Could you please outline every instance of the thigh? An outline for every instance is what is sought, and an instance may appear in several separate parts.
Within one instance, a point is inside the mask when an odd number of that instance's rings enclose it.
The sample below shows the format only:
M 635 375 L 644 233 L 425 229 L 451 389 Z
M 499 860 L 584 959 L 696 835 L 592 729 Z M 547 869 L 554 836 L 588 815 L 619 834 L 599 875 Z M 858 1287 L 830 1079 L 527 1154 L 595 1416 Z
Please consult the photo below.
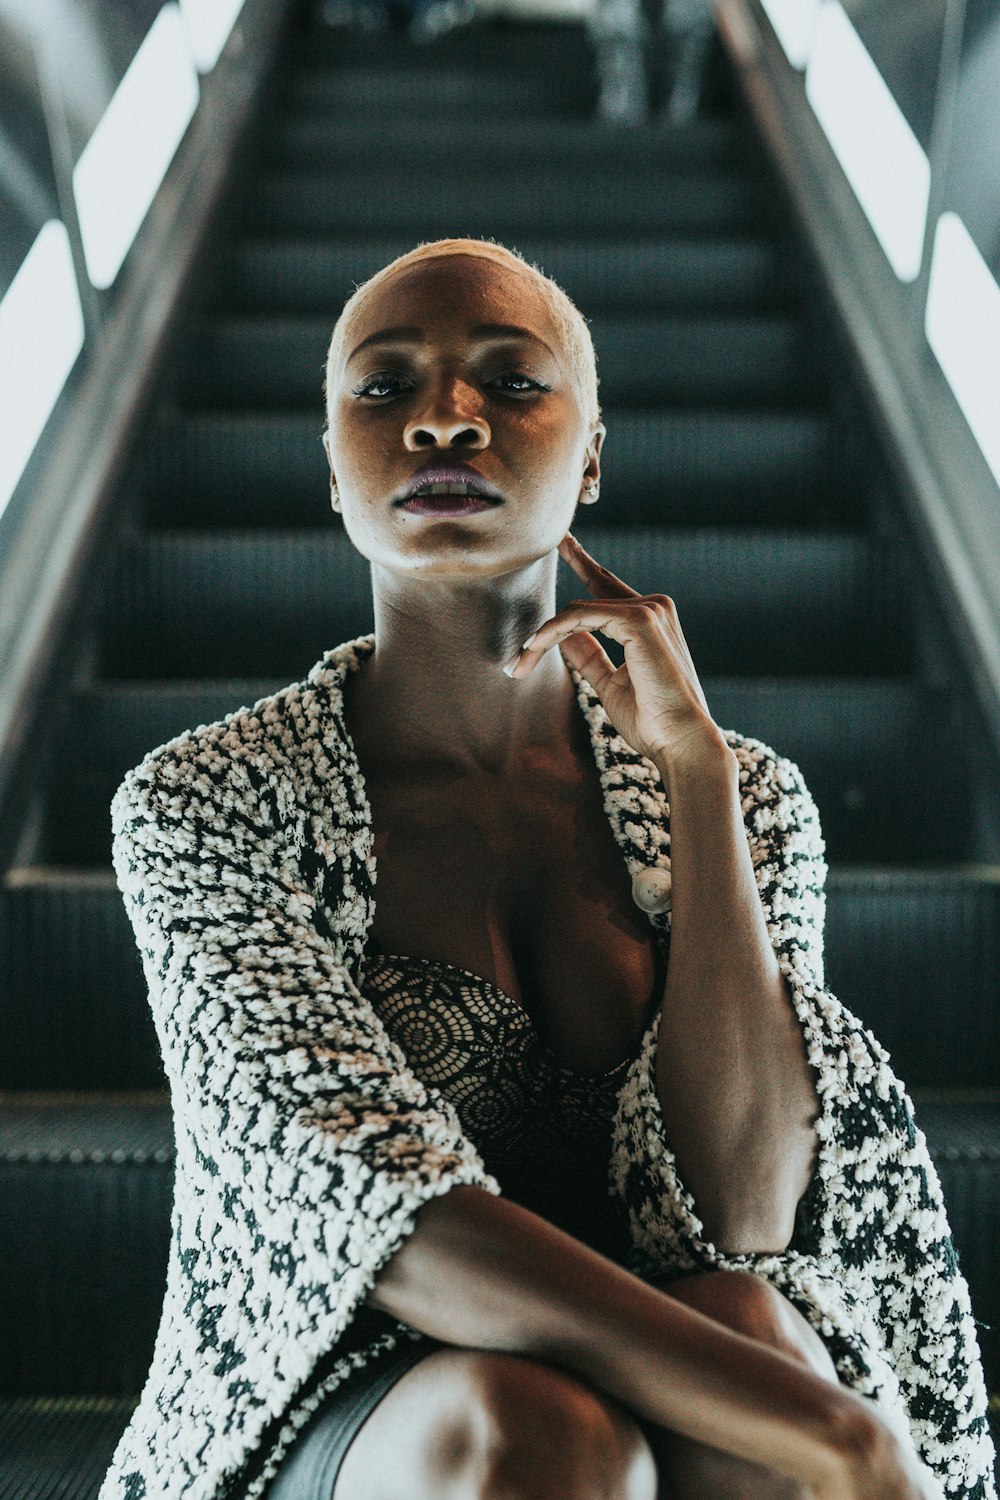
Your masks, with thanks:
M 331 1500 L 469 1500 L 483 1495 L 558 1494 L 562 1500 L 589 1500 L 598 1493 L 615 1500 L 655 1500 L 658 1479 L 651 1449 L 641 1425 L 617 1401 L 568 1373 L 528 1356 L 444 1346 L 407 1370 L 378 1402 L 346 1451 Z
M 443 1347 L 438 1341 L 427 1338 L 418 1341 L 402 1339 L 390 1350 L 379 1352 L 360 1368 L 354 1370 L 324 1398 L 296 1436 L 281 1460 L 266 1492 L 266 1500 L 331 1500 L 342 1462 L 356 1435 L 389 1391 L 408 1371 Z

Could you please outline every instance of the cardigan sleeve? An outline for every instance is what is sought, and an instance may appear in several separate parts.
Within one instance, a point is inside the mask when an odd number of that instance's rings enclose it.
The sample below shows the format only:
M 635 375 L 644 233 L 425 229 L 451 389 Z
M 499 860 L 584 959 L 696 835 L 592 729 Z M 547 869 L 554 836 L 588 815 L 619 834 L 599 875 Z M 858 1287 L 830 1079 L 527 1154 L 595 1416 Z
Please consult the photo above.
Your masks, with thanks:
M 751 1271 L 767 1278 L 801 1310 L 825 1340 L 842 1381 L 906 1419 L 921 1457 L 937 1474 L 950 1500 L 991 1500 L 995 1497 L 985 1387 L 966 1281 L 959 1270 L 937 1175 L 905 1089 L 891 1071 L 887 1054 L 861 1023 L 824 986 L 825 850 L 817 810 L 798 768 L 765 745 L 730 731 L 725 734 L 740 763 L 741 800 L 754 869 L 772 944 L 802 1031 L 819 1101 L 816 1158 L 811 1182 L 799 1205 L 793 1237 L 785 1253 L 728 1254 L 707 1239 L 694 1199 L 682 1181 L 667 1137 L 656 1086 L 657 1009 L 619 1095 L 613 1130 L 610 1185 L 630 1225 L 634 1270 L 643 1275 L 682 1275 L 723 1269 Z
M 295 795 L 247 757 L 204 737 L 163 746 L 126 776 L 112 800 L 113 865 L 139 950 L 171 1095 L 177 1148 L 171 1276 L 181 1282 L 168 1290 L 160 1339 L 180 1346 L 157 1351 L 175 1368 L 170 1389 L 181 1392 L 185 1374 L 206 1397 L 205 1422 L 225 1452 L 245 1451 L 270 1418 L 279 1415 L 320 1356 L 329 1352 L 368 1294 L 381 1267 L 412 1231 L 420 1205 L 462 1183 L 500 1193 L 447 1099 L 418 1080 L 342 963 L 285 825 Z

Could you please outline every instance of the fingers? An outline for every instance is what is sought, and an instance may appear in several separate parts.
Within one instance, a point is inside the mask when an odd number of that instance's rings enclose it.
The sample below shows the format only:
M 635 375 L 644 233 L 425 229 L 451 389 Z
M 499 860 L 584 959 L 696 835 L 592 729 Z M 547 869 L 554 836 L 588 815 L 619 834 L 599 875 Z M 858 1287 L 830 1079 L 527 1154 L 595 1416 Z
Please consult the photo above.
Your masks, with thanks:
M 610 571 L 596 562 L 571 533 L 567 532 L 557 548 L 561 556 L 586 584 L 591 591 L 600 597 L 634 598 L 642 596 Z
M 526 677 L 548 649 L 583 631 L 599 630 L 623 646 L 637 640 L 646 626 L 649 611 L 659 607 L 643 596 L 635 595 L 629 600 L 610 600 L 576 601 L 540 626 L 505 669 L 510 677 Z M 602 651 L 611 671 L 616 670 Z M 627 608 L 633 600 L 637 601 L 632 609 Z
M 594 636 L 588 632 L 582 631 L 576 633 L 561 643 L 560 649 L 565 661 L 579 672 L 602 699 L 607 685 L 619 670 L 608 656 Z

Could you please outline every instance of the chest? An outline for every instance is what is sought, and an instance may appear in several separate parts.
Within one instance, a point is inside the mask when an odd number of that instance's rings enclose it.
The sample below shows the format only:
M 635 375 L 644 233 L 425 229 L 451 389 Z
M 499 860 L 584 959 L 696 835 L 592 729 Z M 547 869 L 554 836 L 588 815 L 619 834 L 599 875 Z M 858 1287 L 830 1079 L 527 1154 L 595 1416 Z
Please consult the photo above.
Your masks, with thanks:
M 371 809 L 377 877 L 374 914 L 367 951 L 432 959 L 469 970 L 494 984 L 527 1012 L 537 1032 L 564 1066 L 580 1073 L 601 1073 L 635 1052 L 663 984 L 664 966 L 654 930 L 633 900 L 627 869 L 601 802 L 599 787 L 564 771 L 556 777 L 535 774 L 512 786 L 479 776 L 452 780 L 448 786 L 368 776 L 367 791 Z

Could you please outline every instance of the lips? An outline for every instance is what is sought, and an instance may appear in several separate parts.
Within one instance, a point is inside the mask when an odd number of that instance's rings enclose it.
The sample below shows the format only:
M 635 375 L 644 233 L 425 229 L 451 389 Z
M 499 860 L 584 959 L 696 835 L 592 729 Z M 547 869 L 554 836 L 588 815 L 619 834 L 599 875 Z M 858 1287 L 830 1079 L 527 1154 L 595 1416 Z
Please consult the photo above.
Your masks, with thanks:
M 401 508 L 408 513 L 435 515 L 461 515 L 491 509 L 497 502 L 478 495 L 450 493 L 452 494 L 421 494 L 406 501 Z
M 460 463 L 427 465 L 413 474 L 394 503 L 410 509 L 419 492 L 427 492 L 427 499 L 454 501 L 453 505 L 436 508 L 462 508 L 461 501 L 465 499 L 494 504 L 501 503 L 503 497 L 473 467 Z M 484 508 L 480 504 L 465 508 Z

